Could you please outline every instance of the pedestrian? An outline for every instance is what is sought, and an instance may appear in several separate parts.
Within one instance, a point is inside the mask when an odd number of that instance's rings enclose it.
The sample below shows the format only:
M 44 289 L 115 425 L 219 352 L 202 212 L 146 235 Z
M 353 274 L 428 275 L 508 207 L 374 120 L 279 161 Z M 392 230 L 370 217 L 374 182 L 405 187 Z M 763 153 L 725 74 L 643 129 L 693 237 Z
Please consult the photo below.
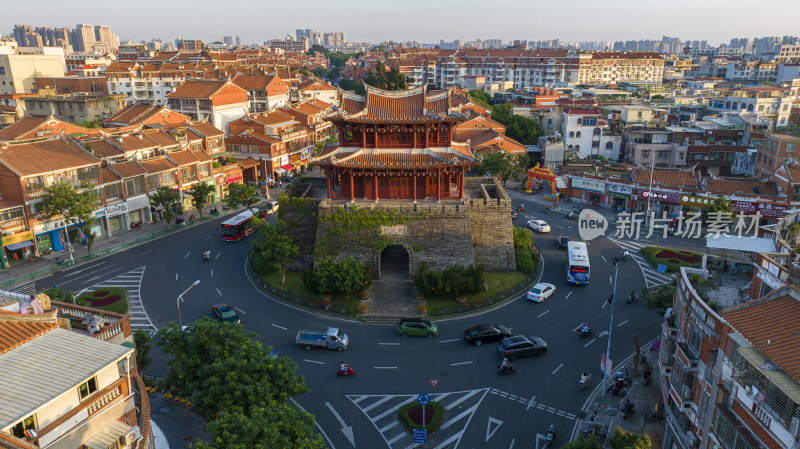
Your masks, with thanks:
M 660 348 L 660 340 L 655 340 L 651 346 L 650 351 L 653 352 L 658 352 Z
M 590 418 L 590 422 L 595 422 L 597 415 L 597 411 L 594 411 L 591 417 Z
M 623 382 L 620 380 L 618 380 L 615 385 L 613 394 L 614 396 L 618 396 L 623 386 Z
M 608 301 L 608 304 L 612 304 L 613 302 L 613 295 L 614 294 L 610 295 L 607 301 Z

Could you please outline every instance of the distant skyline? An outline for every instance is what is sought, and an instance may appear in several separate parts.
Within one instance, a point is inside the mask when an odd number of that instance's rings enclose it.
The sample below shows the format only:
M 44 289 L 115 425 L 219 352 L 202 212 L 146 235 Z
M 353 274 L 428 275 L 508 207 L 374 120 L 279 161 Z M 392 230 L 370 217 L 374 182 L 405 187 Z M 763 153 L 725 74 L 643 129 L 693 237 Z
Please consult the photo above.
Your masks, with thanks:
M 401 2 L 341 0 L 335 3 L 317 0 L 304 0 L 300 2 L 266 2 L 247 0 L 142 0 L 123 6 L 103 0 L 41 0 L 33 4 L 22 2 L 4 2 L 0 33 L 10 35 L 15 24 L 73 28 L 76 24 L 109 25 L 117 36 L 137 42 L 154 38 L 172 41 L 179 35 L 186 39 L 201 39 L 209 43 L 224 35 L 240 35 L 244 44 L 260 44 L 267 40 L 294 34 L 297 28 L 310 28 L 320 32 L 344 31 L 348 42 L 414 41 L 432 43 L 455 40 L 502 39 L 505 44 L 512 40 L 614 41 L 658 39 L 665 35 L 683 40 L 707 40 L 711 46 L 729 42 L 731 38 L 794 35 L 800 34 L 797 19 L 800 15 L 800 3 L 796 0 L 676 0 L 666 3 L 649 0 L 623 0 L 554 2 L 537 0 L 488 2 L 475 0 L 406 0 Z

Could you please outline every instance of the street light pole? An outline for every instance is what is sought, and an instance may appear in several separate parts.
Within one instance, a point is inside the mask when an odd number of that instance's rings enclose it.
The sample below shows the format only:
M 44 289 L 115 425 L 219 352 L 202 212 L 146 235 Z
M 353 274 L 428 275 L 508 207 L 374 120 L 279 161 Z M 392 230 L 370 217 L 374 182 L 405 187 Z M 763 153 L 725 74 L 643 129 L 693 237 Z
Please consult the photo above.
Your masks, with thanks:
M 182 327 L 182 324 L 180 310 L 180 303 L 182 300 L 183 295 L 184 295 L 192 288 L 200 283 L 200 280 L 196 280 L 193 284 L 188 287 L 185 291 L 178 296 L 176 302 L 178 314 L 179 322 L 179 327 Z
M 650 211 L 650 204 L 652 191 L 652 187 L 654 175 L 654 167 L 655 151 L 651 149 L 652 158 L 651 167 L 651 174 L 649 186 L 647 202 L 646 219 L 649 217 Z
M 69 253 L 70 259 L 70 261 L 74 262 L 73 253 L 73 249 L 69 239 L 68 228 L 69 224 L 69 220 L 67 216 L 66 215 L 64 210 L 62 210 L 62 215 L 64 218 L 65 228 L 65 232 L 67 244 L 67 248 Z
M 618 266 L 619 262 L 617 259 L 614 264 L 615 269 L 613 293 L 612 294 L 611 310 L 609 326 L 608 337 L 607 349 L 606 354 L 603 377 L 603 390 L 602 397 L 605 398 L 606 392 L 606 380 L 608 376 L 608 366 L 611 360 L 610 355 L 611 342 L 613 327 L 613 315 L 614 305 L 616 302 L 616 292 L 617 280 Z

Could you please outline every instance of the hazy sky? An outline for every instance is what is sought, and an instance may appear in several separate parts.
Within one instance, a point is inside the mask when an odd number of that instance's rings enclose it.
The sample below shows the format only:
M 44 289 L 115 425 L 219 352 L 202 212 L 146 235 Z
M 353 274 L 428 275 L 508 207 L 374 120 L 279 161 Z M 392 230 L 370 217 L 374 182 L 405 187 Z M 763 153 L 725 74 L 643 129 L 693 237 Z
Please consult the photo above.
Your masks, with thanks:
M 708 40 L 710 44 L 726 43 L 733 37 L 800 35 L 800 0 L 602 0 L 520 0 L 400 0 L 277 1 L 233 0 L 139 0 L 132 2 L 118 2 L 107 0 L 40 0 L 36 2 L 1 0 L 3 13 L 0 19 L 0 34 L 10 34 L 15 24 L 57 27 L 73 27 L 78 23 L 110 25 L 115 33 L 123 39 L 146 40 L 157 37 L 173 41 L 178 34 L 187 39 L 200 39 L 211 42 L 223 35 L 240 35 L 245 43 L 257 43 L 295 33 L 296 28 L 311 28 L 320 32 L 343 31 L 349 41 L 414 40 L 425 43 L 457 39 L 467 40 L 497 38 L 506 42 L 513 39 L 536 40 L 557 38 L 569 41 L 598 41 L 659 39 L 664 35 L 689 40 Z

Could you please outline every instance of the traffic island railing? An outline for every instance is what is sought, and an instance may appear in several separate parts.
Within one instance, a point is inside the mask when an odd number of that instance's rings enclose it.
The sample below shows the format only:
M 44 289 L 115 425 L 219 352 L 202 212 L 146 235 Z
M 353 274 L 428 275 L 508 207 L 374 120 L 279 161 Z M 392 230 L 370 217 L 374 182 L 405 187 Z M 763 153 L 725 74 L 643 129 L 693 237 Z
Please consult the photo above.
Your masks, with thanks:
M 538 261 L 536 271 L 524 280 L 505 290 L 489 297 L 481 299 L 481 303 L 476 306 L 475 302 L 468 304 L 457 303 L 443 307 L 428 308 L 428 318 L 449 318 L 495 308 L 512 299 L 522 292 L 526 292 L 539 281 L 543 272 L 544 262 L 539 250 Z M 294 305 L 312 312 L 321 314 L 355 319 L 360 317 L 357 309 L 345 306 L 340 306 L 332 304 L 326 307 L 321 301 L 287 291 L 266 282 L 258 275 L 252 265 L 252 258 L 248 257 L 245 265 L 248 276 L 258 288 L 271 297 Z M 372 321 L 376 317 L 369 317 Z

